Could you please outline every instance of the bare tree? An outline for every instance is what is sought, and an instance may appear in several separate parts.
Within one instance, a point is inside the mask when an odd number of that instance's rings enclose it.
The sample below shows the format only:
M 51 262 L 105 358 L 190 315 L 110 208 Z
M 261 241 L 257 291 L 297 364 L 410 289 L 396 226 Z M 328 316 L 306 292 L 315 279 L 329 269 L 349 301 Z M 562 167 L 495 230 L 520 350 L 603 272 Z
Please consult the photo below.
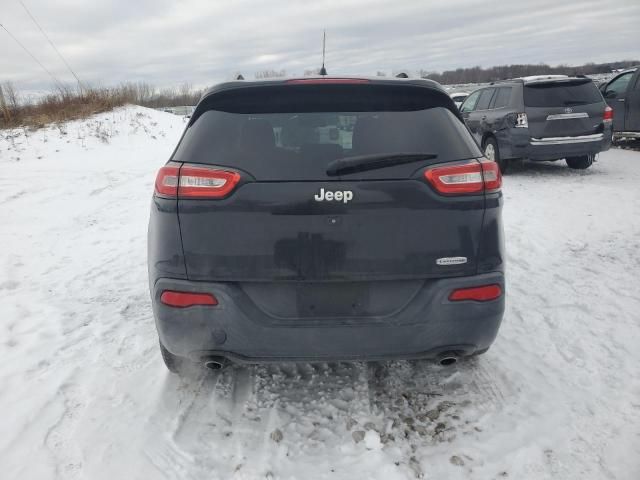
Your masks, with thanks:
M 2 85 L 0 83 L 0 111 L 2 112 L 3 122 L 10 125 L 12 116 L 8 106 L 7 100 L 5 98 L 5 93 Z
M 189 105 L 189 101 L 193 88 L 192 90 L 192 85 L 186 82 L 181 85 L 180 85 L 178 89 L 179 91 L 179 97 L 180 97 L 182 101 L 182 105 Z
M 504 79 L 533 75 L 563 74 L 568 75 L 584 75 L 602 73 L 608 73 L 617 68 L 626 68 L 640 63 L 636 60 L 626 60 L 622 61 L 603 64 L 590 63 L 578 66 L 571 66 L 564 64 L 553 66 L 545 64 L 521 64 L 503 65 L 486 68 L 482 68 L 478 66 L 467 68 L 460 68 L 439 73 L 420 70 L 420 77 L 432 79 L 444 84 L 484 83 Z
M 145 82 L 139 82 L 133 86 L 135 87 L 135 96 L 137 104 L 144 105 L 150 101 L 156 94 L 156 88 Z

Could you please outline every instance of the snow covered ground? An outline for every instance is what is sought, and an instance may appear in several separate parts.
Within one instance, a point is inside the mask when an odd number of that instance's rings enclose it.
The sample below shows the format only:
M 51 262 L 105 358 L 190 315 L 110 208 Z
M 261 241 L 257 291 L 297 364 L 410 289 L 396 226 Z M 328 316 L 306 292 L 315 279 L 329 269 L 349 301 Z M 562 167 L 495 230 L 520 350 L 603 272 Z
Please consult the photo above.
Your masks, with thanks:
M 30 133 L 0 131 L 0 412 L 0 476 L 4 479 L 386 479 L 601 479 L 638 480 L 640 472 L 640 152 L 612 150 L 601 155 L 597 164 L 585 172 L 570 171 L 563 162 L 517 166 L 505 180 L 505 216 L 508 257 L 508 297 L 505 321 L 494 346 L 485 356 L 447 368 L 418 362 L 261 366 L 204 374 L 195 380 L 182 380 L 168 374 L 160 358 L 148 297 L 145 258 L 147 215 L 155 172 L 165 161 L 185 125 L 182 117 L 132 106 L 84 121 Z

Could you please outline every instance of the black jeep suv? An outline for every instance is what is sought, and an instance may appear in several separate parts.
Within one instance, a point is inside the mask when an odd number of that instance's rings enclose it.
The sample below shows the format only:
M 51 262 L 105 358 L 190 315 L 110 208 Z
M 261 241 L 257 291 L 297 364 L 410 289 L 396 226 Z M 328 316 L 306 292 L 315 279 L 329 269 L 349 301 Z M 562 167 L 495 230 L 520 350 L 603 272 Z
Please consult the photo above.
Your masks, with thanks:
M 163 356 L 169 370 L 177 371 L 194 362 L 218 369 L 230 361 L 253 362 L 293 360 L 316 361 L 421 357 L 438 358 L 442 364 L 487 350 L 495 338 L 503 316 L 505 295 L 501 179 L 497 163 L 486 160 L 470 135 L 451 97 L 437 84 L 427 80 L 320 78 L 224 83 L 204 94 L 169 162 L 157 173 L 148 236 L 148 259 L 151 296 Z
M 609 149 L 611 144 L 613 111 L 605 102 L 600 92 L 591 79 L 583 77 L 570 77 L 559 75 L 529 77 L 495 82 L 470 94 L 460 108 L 466 124 L 488 158 L 496 161 L 504 173 L 511 158 L 526 158 L 537 161 L 565 159 L 569 168 L 586 169 L 592 164 L 596 154 Z

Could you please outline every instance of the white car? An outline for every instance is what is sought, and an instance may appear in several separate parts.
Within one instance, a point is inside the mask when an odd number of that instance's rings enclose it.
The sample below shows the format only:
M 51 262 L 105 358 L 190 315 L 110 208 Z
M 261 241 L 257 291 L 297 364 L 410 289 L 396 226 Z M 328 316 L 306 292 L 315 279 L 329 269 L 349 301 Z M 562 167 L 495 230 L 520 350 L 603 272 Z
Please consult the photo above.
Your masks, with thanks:
M 454 93 L 450 94 L 450 96 L 454 101 L 454 102 L 459 109 L 461 105 L 462 104 L 469 94 L 468 92 L 456 92 L 458 93 Z

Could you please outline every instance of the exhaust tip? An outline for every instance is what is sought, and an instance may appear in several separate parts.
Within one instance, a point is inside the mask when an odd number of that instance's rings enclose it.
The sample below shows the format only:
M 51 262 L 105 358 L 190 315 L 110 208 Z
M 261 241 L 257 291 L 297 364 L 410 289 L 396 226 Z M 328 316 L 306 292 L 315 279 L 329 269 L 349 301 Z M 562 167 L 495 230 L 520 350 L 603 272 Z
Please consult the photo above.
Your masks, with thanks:
M 450 353 L 446 353 L 444 354 L 443 354 L 439 357 L 438 362 L 441 366 L 449 366 L 454 364 L 458 362 L 458 357 L 454 354 Z
M 207 368 L 211 370 L 221 370 L 225 365 L 225 361 L 223 360 L 209 359 L 204 362 L 204 366 Z

